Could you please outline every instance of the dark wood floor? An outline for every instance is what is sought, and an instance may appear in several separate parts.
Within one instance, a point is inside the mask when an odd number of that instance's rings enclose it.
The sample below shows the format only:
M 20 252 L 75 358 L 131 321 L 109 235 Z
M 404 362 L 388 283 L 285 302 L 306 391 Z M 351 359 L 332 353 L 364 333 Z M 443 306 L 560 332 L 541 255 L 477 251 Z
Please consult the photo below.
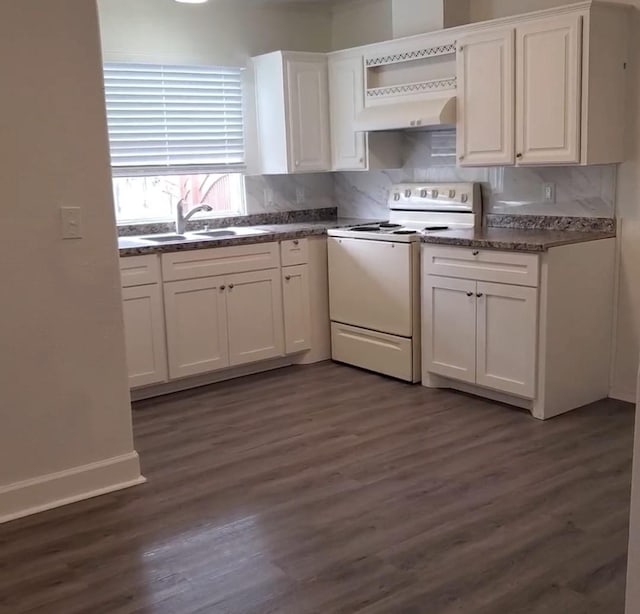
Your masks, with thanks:
M 514 409 L 448 391 L 433 391 L 327 363 L 255 376 L 139 404 L 134 413 L 136 442 L 148 484 L 0 526 L 0 613 L 95 614 L 109 613 L 306 614 L 362 613 L 443 614 L 623 614 L 633 415 L 632 406 L 608 400 L 543 424 Z

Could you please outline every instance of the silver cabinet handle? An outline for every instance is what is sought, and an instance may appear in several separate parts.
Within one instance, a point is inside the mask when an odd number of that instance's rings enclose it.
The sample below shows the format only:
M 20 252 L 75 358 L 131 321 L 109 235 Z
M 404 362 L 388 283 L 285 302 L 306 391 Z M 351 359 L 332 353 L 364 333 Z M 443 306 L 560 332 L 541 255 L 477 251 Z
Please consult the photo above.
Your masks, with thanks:
M 475 256 L 479 255 L 480 252 L 478 250 L 474 250 L 472 253 L 473 256 Z
M 462 161 L 466 158 L 464 157 L 466 156 L 462 155 L 460 157 L 459 155 L 459 160 Z
M 292 276 L 289 275 L 285 276 L 285 280 L 288 281 L 292 280 L 291 279 L 291 277 Z
M 466 295 L 469 297 L 472 297 L 473 296 L 473 292 L 469 291 L 467 293 L 466 291 Z
M 362 158 L 359 158 L 359 162 L 360 164 L 364 164 L 364 158 L 360 157 Z
M 221 285 L 220 287 L 220 291 L 224 291 L 226 288 L 226 286 L 225 285 Z
M 300 161 L 298 160 L 295 161 L 295 165 L 296 167 L 300 166 Z
M 229 290 L 232 290 L 234 288 L 234 284 L 229 284 Z
M 477 298 L 481 298 L 483 297 L 483 293 L 480 293 L 476 294 Z
M 293 244 L 297 246 L 298 244 L 299 246 L 299 241 L 300 240 L 297 239 L 293 240 Z

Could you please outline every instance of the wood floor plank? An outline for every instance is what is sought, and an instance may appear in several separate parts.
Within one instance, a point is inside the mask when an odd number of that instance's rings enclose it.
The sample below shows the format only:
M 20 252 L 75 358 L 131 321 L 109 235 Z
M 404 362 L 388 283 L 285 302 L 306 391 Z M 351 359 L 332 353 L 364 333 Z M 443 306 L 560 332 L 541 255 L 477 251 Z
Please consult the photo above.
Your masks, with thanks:
M 390 614 L 623 614 L 634 411 L 630 404 L 606 400 L 541 424 L 521 410 L 451 391 L 424 389 L 331 362 L 261 374 L 135 404 L 134 432 L 147 484 L 0 526 L 0 614 L 135 614 Z

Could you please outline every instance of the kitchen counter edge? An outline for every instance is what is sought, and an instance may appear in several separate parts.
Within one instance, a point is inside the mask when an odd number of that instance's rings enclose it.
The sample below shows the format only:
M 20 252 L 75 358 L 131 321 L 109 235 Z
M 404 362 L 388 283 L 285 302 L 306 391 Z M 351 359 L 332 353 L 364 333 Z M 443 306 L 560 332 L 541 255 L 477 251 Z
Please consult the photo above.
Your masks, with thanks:
M 612 238 L 616 238 L 616 233 L 612 231 L 580 231 L 558 230 L 532 230 L 513 228 L 491 228 L 443 231 L 437 233 L 429 234 L 422 237 L 423 244 L 501 250 L 505 251 L 528 252 L 538 253 L 547 251 L 552 248 L 572 244 Z

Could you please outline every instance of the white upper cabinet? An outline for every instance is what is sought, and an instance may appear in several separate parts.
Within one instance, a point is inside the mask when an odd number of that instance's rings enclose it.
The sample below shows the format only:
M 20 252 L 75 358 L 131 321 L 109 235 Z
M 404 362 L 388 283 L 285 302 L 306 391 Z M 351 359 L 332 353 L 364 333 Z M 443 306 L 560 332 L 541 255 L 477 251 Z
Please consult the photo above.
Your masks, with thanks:
M 622 162 L 624 158 L 624 118 L 629 12 L 626 7 L 595 2 L 544 11 L 502 20 L 499 27 L 488 23 L 471 26 L 459 36 L 457 63 L 458 95 L 457 151 L 459 164 L 463 166 L 513 165 L 533 165 L 601 164 Z
M 256 107 L 256 137 L 259 153 L 256 172 L 264 174 L 279 174 L 330 171 L 331 166 L 328 71 L 326 54 L 313 53 L 283 52 L 279 51 L 253 58 Z
M 459 165 L 466 166 L 507 165 L 515 163 L 514 138 L 514 32 L 511 28 L 480 33 L 464 37 L 460 42 L 457 59 L 458 89 L 458 108 L 457 145 Z
M 581 52 L 582 18 L 579 14 L 527 22 L 516 29 L 516 56 L 517 60 L 516 83 L 516 150 L 519 164 L 567 164 L 580 162 L 581 82 Z
M 353 126 L 355 117 L 364 107 L 364 75 L 363 60 L 361 56 L 349 57 L 329 57 L 330 120 L 331 124 L 332 160 L 334 169 L 345 170 L 361 170 L 367 168 L 366 151 L 366 133 L 355 131 Z
M 404 143 L 402 132 L 377 132 L 367 133 L 355 130 L 355 122 L 358 114 L 364 109 L 365 85 L 364 55 L 350 50 L 345 52 L 337 52 L 329 55 L 329 85 L 332 169 L 336 171 L 349 171 L 402 168 L 403 164 L 402 152 Z

